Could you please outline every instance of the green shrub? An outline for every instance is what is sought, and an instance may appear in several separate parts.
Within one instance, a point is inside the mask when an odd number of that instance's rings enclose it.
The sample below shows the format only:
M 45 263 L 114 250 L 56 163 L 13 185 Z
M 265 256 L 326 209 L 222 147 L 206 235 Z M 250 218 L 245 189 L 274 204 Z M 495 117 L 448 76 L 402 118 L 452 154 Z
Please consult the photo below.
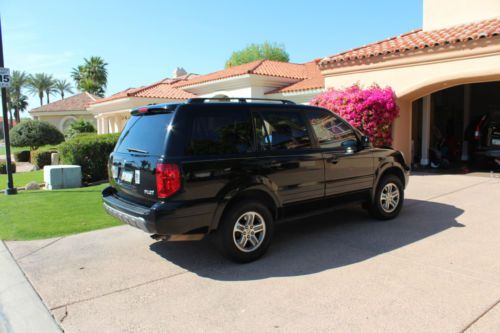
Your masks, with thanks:
M 17 151 L 13 153 L 14 156 L 16 161 L 19 162 L 29 162 L 30 160 L 30 151 L 28 150 L 24 150 L 20 151 Z
M 119 137 L 119 133 L 114 134 L 96 135 L 80 135 L 63 143 L 59 146 L 60 158 L 62 162 L 66 164 L 79 165 L 82 167 L 82 177 L 84 182 L 92 182 L 107 179 L 107 162 L 110 154 L 113 150 Z
M 26 146 L 31 148 L 32 151 L 44 145 L 55 145 L 64 141 L 64 136 L 56 127 L 47 122 L 31 120 L 27 120 L 20 123 L 12 128 L 10 135 L 12 146 L 19 147 Z
M 58 152 L 56 147 L 44 147 L 42 148 L 41 148 L 31 152 L 31 163 L 37 166 L 39 169 L 43 169 L 43 167 L 47 165 L 51 165 L 51 154 L 54 153 Z
M 73 138 L 83 133 L 95 133 L 97 132 L 94 126 L 91 122 L 81 119 L 77 121 L 72 123 L 71 123 L 68 129 L 67 128 L 64 134 L 66 139 L 67 140 Z
M 7 162 L 4 160 L 0 160 L 0 174 L 6 174 L 7 172 L 6 168 L 7 166 Z M 13 161 L 11 161 L 11 167 L 12 173 L 15 173 L 16 171 L 16 163 Z

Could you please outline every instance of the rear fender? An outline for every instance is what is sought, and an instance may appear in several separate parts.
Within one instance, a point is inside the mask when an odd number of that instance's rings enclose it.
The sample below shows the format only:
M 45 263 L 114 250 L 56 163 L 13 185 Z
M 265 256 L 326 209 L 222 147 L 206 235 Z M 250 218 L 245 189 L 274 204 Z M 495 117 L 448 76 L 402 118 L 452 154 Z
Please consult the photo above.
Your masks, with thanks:
M 243 182 L 240 181 L 236 184 L 230 183 L 220 191 L 217 197 L 218 199 L 217 206 L 213 215 L 210 230 L 216 230 L 224 212 L 229 203 L 237 197 L 253 191 L 258 191 L 267 194 L 272 200 L 277 210 L 282 207 L 282 203 L 277 193 L 278 189 L 277 185 L 270 181 L 268 178 L 259 176 L 254 176 Z

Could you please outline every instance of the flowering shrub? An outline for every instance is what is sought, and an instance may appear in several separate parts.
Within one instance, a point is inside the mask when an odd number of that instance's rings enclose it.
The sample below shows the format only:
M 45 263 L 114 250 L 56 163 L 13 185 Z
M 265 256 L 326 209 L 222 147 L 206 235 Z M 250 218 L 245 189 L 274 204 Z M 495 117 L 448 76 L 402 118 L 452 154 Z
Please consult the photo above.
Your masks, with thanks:
M 376 147 L 391 145 L 392 141 L 391 128 L 392 123 L 399 114 L 399 108 L 396 103 L 396 97 L 394 92 L 390 87 L 382 88 L 375 85 L 363 90 L 358 84 L 342 90 L 331 89 L 321 94 L 312 100 L 310 104 L 326 108 L 346 119 L 350 124 L 364 132 L 371 140 Z

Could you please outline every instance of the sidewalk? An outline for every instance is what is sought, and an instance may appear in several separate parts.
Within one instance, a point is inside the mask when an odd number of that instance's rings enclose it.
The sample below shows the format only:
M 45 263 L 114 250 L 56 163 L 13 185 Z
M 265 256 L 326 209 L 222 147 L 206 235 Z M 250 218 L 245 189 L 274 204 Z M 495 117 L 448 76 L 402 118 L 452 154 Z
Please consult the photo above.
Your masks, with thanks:
M 49 333 L 62 331 L 44 304 L 14 260 L 3 242 L 0 240 L 0 265 L 1 269 L 0 278 L 0 333 L 21 333 L 40 332 Z

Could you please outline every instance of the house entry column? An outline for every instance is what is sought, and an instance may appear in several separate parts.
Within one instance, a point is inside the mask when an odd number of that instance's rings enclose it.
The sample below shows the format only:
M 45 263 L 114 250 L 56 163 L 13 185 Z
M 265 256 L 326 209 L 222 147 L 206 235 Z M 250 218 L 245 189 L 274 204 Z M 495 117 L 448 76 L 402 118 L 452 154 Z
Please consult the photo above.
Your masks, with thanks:
M 423 96 L 422 111 L 422 127 L 421 131 L 422 137 L 421 152 L 421 159 L 420 163 L 423 167 L 429 164 L 429 157 L 428 155 L 430 143 L 430 126 L 431 104 L 431 95 Z

